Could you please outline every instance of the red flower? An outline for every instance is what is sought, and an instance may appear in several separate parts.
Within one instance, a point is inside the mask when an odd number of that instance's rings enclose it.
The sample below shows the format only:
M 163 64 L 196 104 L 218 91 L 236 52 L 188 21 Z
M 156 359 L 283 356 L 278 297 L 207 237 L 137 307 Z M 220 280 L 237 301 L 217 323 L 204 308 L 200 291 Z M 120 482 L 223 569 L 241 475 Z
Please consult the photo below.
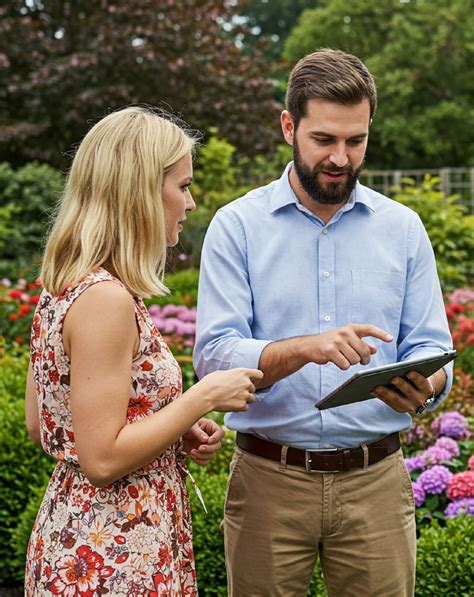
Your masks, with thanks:
M 58 383 L 59 381 L 59 375 L 56 369 L 50 369 L 48 372 L 48 374 L 49 378 L 52 383 Z
M 11 290 L 8 294 L 11 298 L 17 300 L 21 298 L 22 292 L 17 290 Z
M 33 305 L 37 305 L 39 301 L 40 297 L 40 295 L 34 295 L 29 298 L 29 303 Z
M 167 491 L 166 498 L 167 506 L 166 504 L 167 510 L 168 511 L 173 511 L 176 507 L 176 497 L 174 493 L 169 489 Z
M 31 307 L 26 304 L 22 304 L 19 310 L 19 315 L 22 316 L 26 315 L 26 314 L 30 313 L 31 309 Z
M 13 313 L 12 313 L 8 315 L 8 319 L 12 321 L 16 321 L 18 319 L 18 315 Z
M 143 371 L 149 371 L 153 369 L 153 364 L 151 363 L 147 360 L 145 360 L 140 366 Z
M 130 399 L 127 412 L 128 416 L 134 419 L 139 418 L 146 416 L 149 412 L 153 404 L 152 399 L 148 396 L 144 395 L 140 395 L 135 398 Z
M 128 492 L 131 498 L 133 499 L 137 499 L 138 497 L 138 491 L 136 487 L 132 486 L 131 485 L 128 489 Z
M 52 581 L 50 586 L 51 592 L 55 595 L 70 595 L 91 596 L 97 593 L 102 579 L 109 577 L 113 574 L 113 568 L 109 566 L 104 566 L 103 558 L 99 553 L 95 552 L 88 546 L 80 546 L 76 551 L 76 555 L 65 555 L 58 559 L 55 565 L 58 574 Z
M 22 337 L 17 337 L 15 340 L 16 343 L 21 344 L 25 341 L 24 340 Z

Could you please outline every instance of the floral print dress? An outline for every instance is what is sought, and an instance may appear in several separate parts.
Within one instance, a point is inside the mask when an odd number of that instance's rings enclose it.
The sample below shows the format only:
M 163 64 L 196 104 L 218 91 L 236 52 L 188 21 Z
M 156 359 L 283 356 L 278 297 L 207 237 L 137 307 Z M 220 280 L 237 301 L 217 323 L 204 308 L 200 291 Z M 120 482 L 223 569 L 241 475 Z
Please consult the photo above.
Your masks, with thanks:
M 34 316 L 31 340 L 31 356 L 39 408 L 42 445 L 46 452 L 58 460 L 47 489 L 34 526 L 28 547 L 25 584 L 25 596 L 61 595 L 93 597 L 106 594 L 114 595 L 161 597 L 166 596 L 197 595 L 190 512 L 186 486 L 186 470 L 181 440 L 174 444 L 153 462 L 103 488 L 95 488 L 81 472 L 75 447 L 70 408 L 70 364 L 62 343 L 62 325 L 68 309 L 77 297 L 93 284 L 105 281 L 121 282 L 104 269 L 99 268 L 57 297 L 43 291 Z M 135 298 L 135 313 L 140 332 L 140 346 L 132 364 L 130 395 L 127 416 L 129 424 L 159 410 L 181 394 L 181 374 L 179 366 L 152 321 L 142 300 Z

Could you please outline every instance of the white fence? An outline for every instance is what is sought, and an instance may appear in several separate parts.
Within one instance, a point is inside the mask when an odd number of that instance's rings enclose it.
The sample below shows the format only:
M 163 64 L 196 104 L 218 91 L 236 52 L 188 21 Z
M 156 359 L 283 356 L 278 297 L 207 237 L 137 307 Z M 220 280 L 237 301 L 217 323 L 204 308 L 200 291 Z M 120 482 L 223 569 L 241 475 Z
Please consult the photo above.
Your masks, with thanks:
M 440 169 L 412 170 L 366 170 L 361 176 L 361 182 L 366 185 L 388 196 L 392 195 L 392 188 L 395 186 L 403 186 L 402 178 L 411 178 L 417 183 L 421 182 L 425 174 L 429 174 L 440 179 L 439 188 L 449 195 L 455 194 L 460 196 L 460 201 L 470 208 L 470 212 L 474 214 L 474 168 L 444 168 Z

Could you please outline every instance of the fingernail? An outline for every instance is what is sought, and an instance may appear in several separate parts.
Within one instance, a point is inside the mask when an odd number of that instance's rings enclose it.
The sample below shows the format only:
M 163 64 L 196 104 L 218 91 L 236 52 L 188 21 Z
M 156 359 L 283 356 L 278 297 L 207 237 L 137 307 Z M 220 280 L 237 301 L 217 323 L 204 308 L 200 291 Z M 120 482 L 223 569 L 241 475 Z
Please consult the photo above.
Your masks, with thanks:
M 390 334 L 386 334 L 385 338 L 387 341 L 391 341 L 393 340 L 393 336 Z

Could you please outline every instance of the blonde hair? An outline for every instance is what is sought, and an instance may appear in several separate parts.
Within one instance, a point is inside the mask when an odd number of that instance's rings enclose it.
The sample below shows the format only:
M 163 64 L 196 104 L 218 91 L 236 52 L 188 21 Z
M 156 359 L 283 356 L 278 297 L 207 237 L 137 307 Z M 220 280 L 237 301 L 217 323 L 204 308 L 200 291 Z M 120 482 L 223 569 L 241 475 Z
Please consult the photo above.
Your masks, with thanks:
M 166 117 L 149 108 L 129 107 L 110 114 L 98 122 L 85 136 L 76 153 L 45 248 L 40 278 L 43 285 L 52 295 L 58 295 L 70 284 L 78 281 L 88 273 L 102 266 L 108 266 L 134 296 L 164 295 L 168 292 L 163 280 L 166 258 L 166 239 L 164 211 L 161 193 L 166 173 L 183 157 L 194 148 L 196 141 L 189 133 Z

